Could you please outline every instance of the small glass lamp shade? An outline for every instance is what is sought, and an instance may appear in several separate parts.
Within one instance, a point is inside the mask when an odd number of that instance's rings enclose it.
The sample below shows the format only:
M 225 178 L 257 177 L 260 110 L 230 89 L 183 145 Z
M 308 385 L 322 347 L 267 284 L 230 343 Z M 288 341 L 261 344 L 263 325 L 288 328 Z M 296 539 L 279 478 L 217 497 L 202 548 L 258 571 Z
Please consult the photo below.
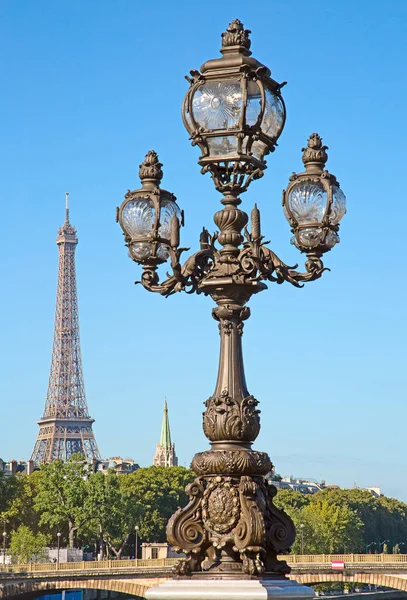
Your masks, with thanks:
M 182 219 L 182 214 L 172 194 L 159 188 L 159 183 L 162 177 L 161 165 L 155 152 L 149 152 L 146 156 L 145 160 L 140 167 L 140 178 L 142 182 L 142 188 L 126 194 L 125 199 L 118 211 L 118 220 L 124 232 L 126 244 L 129 248 L 129 256 L 136 262 L 144 264 L 149 263 L 158 264 L 167 261 L 169 254 L 169 247 L 179 245 L 179 229 Z
M 285 215 L 292 228 L 294 235 L 291 242 L 304 252 L 317 251 L 322 253 L 331 250 L 340 240 L 338 235 L 339 223 L 346 212 L 346 199 L 335 177 L 323 169 L 327 160 L 326 146 L 322 146 L 322 140 L 318 134 L 312 134 L 309 139 L 307 148 L 303 149 L 303 159 L 306 169 L 304 173 L 291 175 L 291 182 L 288 187 L 283 193 L 283 205 Z
M 185 126 L 190 134 L 193 145 L 199 145 L 202 152 L 199 163 L 212 173 L 218 189 L 231 184 L 230 172 L 253 177 L 254 172 L 258 178 L 266 166 L 264 156 L 274 149 L 285 124 L 285 107 L 280 90 L 283 84 L 279 84 L 271 78 L 269 69 L 251 57 L 249 33 L 239 20 L 234 20 L 222 36 L 222 58 L 208 61 L 201 68 L 202 73 L 191 70 L 190 87 L 184 99 L 182 112 Z

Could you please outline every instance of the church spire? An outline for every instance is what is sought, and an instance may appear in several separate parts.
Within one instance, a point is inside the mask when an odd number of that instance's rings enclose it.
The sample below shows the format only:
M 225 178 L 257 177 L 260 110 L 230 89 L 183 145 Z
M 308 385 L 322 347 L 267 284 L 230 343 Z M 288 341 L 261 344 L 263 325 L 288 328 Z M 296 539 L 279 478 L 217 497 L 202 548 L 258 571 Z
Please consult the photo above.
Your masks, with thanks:
M 168 409 L 166 397 L 164 403 L 164 408 L 162 424 L 160 441 L 160 445 L 166 448 L 171 448 L 171 436 L 169 422 L 168 413 Z
M 175 452 L 175 444 L 171 442 L 171 437 L 168 414 L 168 408 L 166 398 L 165 398 L 160 440 L 156 447 L 156 452 L 153 461 L 153 465 L 158 466 L 178 466 L 178 459 Z

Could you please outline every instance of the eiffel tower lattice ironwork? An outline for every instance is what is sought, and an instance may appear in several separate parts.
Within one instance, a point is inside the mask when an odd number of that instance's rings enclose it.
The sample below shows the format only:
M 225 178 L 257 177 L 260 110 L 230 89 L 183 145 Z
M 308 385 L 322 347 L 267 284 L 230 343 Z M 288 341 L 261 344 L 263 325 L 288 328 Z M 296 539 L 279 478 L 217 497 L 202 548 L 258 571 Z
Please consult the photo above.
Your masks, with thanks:
M 56 242 L 59 249 L 59 264 L 53 348 L 49 383 L 43 417 L 38 422 L 40 428 L 35 446 L 31 458 L 35 464 L 49 463 L 55 460 L 68 460 L 72 454 L 80 452 L 89 461 L 101 459 L 92 428 L 94 419 L 90 418 L 86 399 L 81 359 L 75 263 L 75 251 L 78 241 L 76 230 L 69 221 L 68 193 L 66 193 L 66 203 L 65 222 L 59 230 Z

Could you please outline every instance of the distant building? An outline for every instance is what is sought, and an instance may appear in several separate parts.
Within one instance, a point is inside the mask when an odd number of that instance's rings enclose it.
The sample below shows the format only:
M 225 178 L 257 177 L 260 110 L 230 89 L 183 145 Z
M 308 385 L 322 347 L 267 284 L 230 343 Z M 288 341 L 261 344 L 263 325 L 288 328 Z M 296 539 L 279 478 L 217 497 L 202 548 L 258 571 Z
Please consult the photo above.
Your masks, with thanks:
M 108 469 L 112 469 L 118 474 L 129 474 L 139 469 L 139 465 L 132 459 L 129 458 L 123 459 L 120 457 L 114 457 L 104 460 L 94 461 L 94 471 L 97 472 L 98 471 L 107 473 Z
M 28 462 L 22 461 L 13 460 L 6 462 L 0 459 L 0 470 L 7 476 L 15 475 L 20 474 L 31 474 L 34 469 L 34 465 L 33 461 L 29 460 Z
M 273 470 L 266 477 L 278 490 L 289 490 L 298 492 L 304 494 L 313 494 L 324 489 L 354 489 L 357 487 L 351 488 L 342 488 L 335 484 L 327 484 L 323 479 L 320 483 L 313 479 L 305 478 L 283 477 L 277 476 Z M 372 486 L 359 489 L 370 492 L 375 497 L 381 497 L 381 489 L 377 486 Z
M 295 479 L 291 477 L 286 477 L 279 480 L 273 479 L 273 475 L 269 474 L 267 478 L 277 489 L 284 490 L 289 490 L 299 492 L 303 494 L 313 494 L 319 491 L 323 488 L 322 484 L 318 484 L 316 481 L 312 481 L 305 479 Z
M 168 409 L 166 400 L 165 399 L 163 418 L 161 431 L 160 442 L 156 447 L 156 451 L 153 460 L 153 466 L 163 466 L 165 467 L 178 466 L 178 459 L 175 452 L 175 444 L 171 442 L 171 436 L 168 415 Z
M 379 497 L 382 495 L 381 492 L 381 488 L 378 486 L 368 486 L 362 489 L 369 491 L 374 497 Z
M 172 550 L 168 543 L 142 543 L 142 559 L 154 559 L 177 558 L 181 558 L 186 555 L 183 553 L 178 553 Z

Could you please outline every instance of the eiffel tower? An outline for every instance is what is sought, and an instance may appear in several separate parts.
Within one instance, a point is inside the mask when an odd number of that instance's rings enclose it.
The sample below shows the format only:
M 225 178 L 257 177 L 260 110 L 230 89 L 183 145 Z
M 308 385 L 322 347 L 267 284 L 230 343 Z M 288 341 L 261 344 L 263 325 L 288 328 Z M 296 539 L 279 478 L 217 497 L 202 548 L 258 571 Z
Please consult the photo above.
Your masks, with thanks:
M 52 358 L 48 389 L 43 417 L 38 422 L 40 428 L 31 459 L 37 465 L 58 460 L 67 461 L 72 454 L 80 452 L 89 462 L 101 459 L 92 429 L 93 419 L 89 416 L 85 393 L 80 346 L 78 310 L 75 264 L 75 251 L 78 241 L 76 230 L 69 221 L 69 193 L 66 194 L 65 222 L 58 232 L 56 243 L 59 249 L 58 280 Z

